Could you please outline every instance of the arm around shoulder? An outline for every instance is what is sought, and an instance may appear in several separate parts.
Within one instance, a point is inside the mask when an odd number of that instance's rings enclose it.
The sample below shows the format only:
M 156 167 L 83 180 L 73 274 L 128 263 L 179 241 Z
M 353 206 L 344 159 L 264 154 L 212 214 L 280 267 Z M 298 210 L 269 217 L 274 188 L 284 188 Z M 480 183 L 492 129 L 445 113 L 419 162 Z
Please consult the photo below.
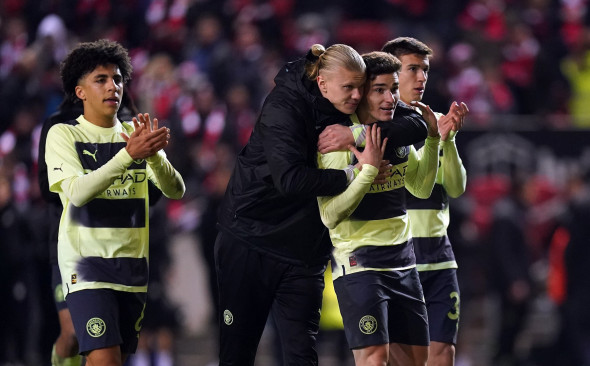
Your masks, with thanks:
M 428 130 L 427 125 L 423 117 L 416 111 L 404 104 L 398 102 L 394 116 L 392 121 L 384 122 L 377 122 L 377 125 L 382 128 L 381 136 L 389 138 L 388 146 L 392 148 L 411 145 L 422 141 L 428 137 Z
M 296 106 L 284 102 L 275 98 L 272 102 L 268 102 L 264 105 L 261 118 L 257 126 L 263 151 L 275 188 L 284 195 L 291 195 L 312 197 L 334 195 L 343 192 L 348 183 L 347 177 L 344 171 L 331 169 L 319 169 L 309 163 L 317 157 L 310 147 L 315 146 L 315 142 L 310 139 L 305 119 L 310 117 L 298 110 Z

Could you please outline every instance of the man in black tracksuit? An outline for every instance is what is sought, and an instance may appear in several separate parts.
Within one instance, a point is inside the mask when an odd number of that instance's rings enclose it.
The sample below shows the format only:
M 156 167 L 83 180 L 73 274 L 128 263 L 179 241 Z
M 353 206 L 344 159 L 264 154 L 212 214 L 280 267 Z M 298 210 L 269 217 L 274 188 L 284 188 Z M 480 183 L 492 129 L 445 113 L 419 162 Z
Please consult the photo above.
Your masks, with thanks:
M 339 112 L 329 100 L 323 97 L 315 80 L 309 80 L 304 69 L 305 62 L 313 62 L 313 55 L 286 64 L 275 78 L 276 85 L 267 98 L 249 141 L 239 154 L 219 212 L 218 235 L 215 250 L 215 258 L 220 294 L 220 365 L 253 365 L 260 338 L 270 311 L 276 323 L 283 351 L 284 365 L 316 365 L 315 337 L 318 331 L 323 288 L 323 275 L 332 246 L 326 229 L 321 221 L 316 197 L 335 195 L 345 190 L 351 178 L 344 170 L 317 169 L 317 140 L 320 130 L 331 123 L 348 123 L 348 115 Z M 389 137 L 388 146 L 406 146 L 425 139 L 427 134 L 426 126 L 419 114 L 408 108 L 398 108 L 394 122 L 380 123 L 383 135 Z

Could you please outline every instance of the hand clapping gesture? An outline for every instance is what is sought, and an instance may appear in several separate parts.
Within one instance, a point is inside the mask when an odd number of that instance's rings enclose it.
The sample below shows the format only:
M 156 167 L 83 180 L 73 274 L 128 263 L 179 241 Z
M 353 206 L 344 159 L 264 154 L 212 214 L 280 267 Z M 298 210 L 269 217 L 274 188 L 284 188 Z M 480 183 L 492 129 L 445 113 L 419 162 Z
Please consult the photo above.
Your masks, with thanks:
M 465 118 L 469 112 L 467 105 L 462 101 L 460 105 L 456 102 L 453 102 L 447 114 L 441 117 L 438 121 L 438 127 L 441 138 L 442 141 L 446 141 L 451 131 L 457 131 L 462 128 Z
M 136 130 L 129 136 L 124 133 L 120 134 L 127 143 L 126 149 L 130 155 L 134 160 L 143 159 L 150 157 L 157 153 L 160 150 L 167 146 L 170 138 L 170 130 L 165 127 L 158 128 L 158 119 L 154 117 L 153 124 L 148 113 L 138 114 L 137 118 L 133 116 L 133 123 Z

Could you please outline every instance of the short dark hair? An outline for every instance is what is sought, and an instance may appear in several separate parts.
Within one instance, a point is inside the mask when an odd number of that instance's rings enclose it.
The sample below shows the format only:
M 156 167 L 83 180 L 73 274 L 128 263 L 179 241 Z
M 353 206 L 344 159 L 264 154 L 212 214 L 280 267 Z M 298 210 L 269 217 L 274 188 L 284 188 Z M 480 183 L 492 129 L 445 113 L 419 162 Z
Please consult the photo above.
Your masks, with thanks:
M 399 58 L 404 55 L 411 54 L 417 54 L 425 56 L 433 56 L 433 51 L 426 44 L 414 38 L 410 37 L 399 37 L 385 43 L 383 47 L 382 46 L 382 51 L 389 53 Z
M 387 74 L 392 74 L 396 72 L 399 72 L 402 66 L 401 61 L 391 54 L 385 52 L 377 51 L 367 53 L 363 54 L 362 57 L 366 65 L 366 70 L 367 80 L 374 80 L 378 75 Z
M 75 89 L 78 84 L 79 80 L 92 71 L 98 66 L 104 66 L 110 64 L 117 65 L 120 70 L 123 80 L 124 85 L 131 79 L 132 67 L 130 59 L 127 51 L 120 43 L 110 40 L 102 39 L 92 42 L 87 42 L 81 43 L 71 51 L 61 64 L 60 73 L 65 96 L 73 103 L 80 102 L 75 93 Z

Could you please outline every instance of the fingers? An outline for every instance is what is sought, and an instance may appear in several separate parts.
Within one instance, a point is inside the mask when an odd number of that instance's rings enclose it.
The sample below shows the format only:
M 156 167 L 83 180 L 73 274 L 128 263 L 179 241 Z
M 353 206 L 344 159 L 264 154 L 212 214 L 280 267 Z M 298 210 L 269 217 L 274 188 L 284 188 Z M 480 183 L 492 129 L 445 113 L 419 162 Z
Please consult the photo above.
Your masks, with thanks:
M 419 101 L 412 101 L 409 103 L 413 106 L 416 106 L 420 108 L 422 110 L 424 110 L 427 106 L 423 103 Z
M 465 113 L 465 114 L 469 113 L 469 110 L 467 106 L 464 102 L 461 102 L 461 106 Z
M 327 138 L 331 130 L 331 126 L 328 126 L 320 133 L 319 138 L 319 139 L 326 138 Z
M 153 131 L 152 124 L 150 117 L 148 113 L 145 113 L 144 116 L 146 128 L 148 132 L 152 132 Z
M 146 120 L 149 120 L 149 114 L 145 113 L 146 114 L 140 114 L 142 113 L 138 114 L 138 120 L 144 125 L 146 125 Z M 149 131 L 149 127 L 147 130 Z M 147 115 L 147 119 L 146 117 Z
M 373 133 L 373 125 L 367 125 L 366 130 L 365 145 L 365 149 L 370 148 L 368 147 L 372 146 L 374 140 Z
M 132 119 L 134 126 L 135 130 L 133 134 L 133 135 L 137 135 L 144 131 L 146 128 L 145 118 L 140 114 L 138 114 L 138 118 L 134 117 Z
M 469 113 L 469 110 L 467 106 L 464 102 L 461 102 L 461 125 L 458 127 L 460 128 L 463 126 L 465 118 Z
M 469 113 L 469 109 L 465 103 L 463 102 L 459 103 L 455 102 L 454 101 L 449 112 L 450 113 L 456 114 L 459 118 L 458 122 L 455 126 L 457 130 L 461 128 L 463 126 L 465 118 L 468 114 Z
M 159 122 L 157 118 L 154 118 L 152 123 L 149 113 L 141 113 L 134 117 L 132 119 L 135 129 L 130 136 L 121 132 L 121 136 L 127 144 L 126 148 L 132 157 L 136 159 L 146 158 L 152 156 L 157 153 L 168 145 L 170 138 L 170 129 L 166 127 L 159 127 Z
M 373 184 L 386 184 L 388 181 L 392 174 L 392 164 L 390 164 L 389 160 L 381 160 L 381 163 L 379 167 L 379 172 L 375 178 L 373 182 Z
M 449 133 L 455 126 L 458 116 L 450 114 L 449 112 L 449 114 L 442 116 L 438 121 L 437 127 L 442 141 L 446 140 L 449 134 Z
M 445 117 L 449 118 L 452 122 L 452 126 L 450 129 L 453 131 L 457 131 L 462 128 L 464 121 L 465 116 L 468 114 L 468 109 L 465 103 L 458 104 L 455 100 L 451 105 L 448 113 Z
M 367 125 L 367 129 L 366 148 L 374 148 L 381 152 L 381 158 L 385 151 L 388 139 L 389 138 L 385 138 L 382 142 L 381 137 L 381 128 L 376 125 Z
M 134 129 L 136 130 L 139 129 L 140 125 L 140 123 L 139 123 L 137 118 L 135 117 L 133 117 L 132 120 L 134 125 Z
M 318 150 L 320 153 L 324 154 L 331 151 L 330 137 L 331 137 L 332 126 L 327 126 L 320 134 L 318 138 L 318 144 L 317 142 Z
M 372 146 L 379 144 L 376 142 L 377 138 L 377 130 L 378 128 L 374 125 L 369 125 L 367 128 L 367 135 L 371 137 L 367 141 L 371 143 Z
M 372 125 L 367 125 L 367 136 L 370 136 L 371 140 L 371 144 L 379 146 L 381 145 L 381 128 L 379 127 L 375 124 L 370 124 Z
M 378 174 L 375 178 L 373 182 L 373 184 L 377 184 L 378 185 L 383 184 L 387 184 L 388 183 L 388 179 L 390 176 L 390 174 Z
M 137 121 L 134 117 L 134 120 L 135 129 L 131 135 L 131 137 L 139 136 L 144 130 L 145 129 L 145 125 L 142 123 L 135 123 Z
M 132 118 L 135 129 L 135 131 L 139 133 L 144 130 L 151 135 L 147 138 L 150 139 L 158 138 L 162 134 L 166 134 L 166 140 L 170 140 L 170 132 L 169 128 L 162 127 L 161 129 L 159 126 L 159 120 L 155 117 L 152 123 L 149 113 L 141 113 L 136 116 Z M 156 135 L 152 135 L 153 132 Z
M 327 143 L 323 143 L 323 144 L 318 143 L 318 151 L 323 154 L 337 150 L 335 146 L 331 144 Z
M 145 113 L 141 114 L 142 113 L 138 114 L 138 118 L 141 123 L 145 125 L 148 132 L 151 132 L 157 129 L 157 119 L 154 119 L 154 126 L 152 126 L 151 118 L 150 117 L 149 113 Z
M 319 140 L 332 138 L 334 137 L 335 129 L 335 125 L 328 125 L 330 126 L 326 126 L 320 134 L 319 136 Z
M 140 125 L 144 125 L 145 123 L 145 119 L 143 115 L 144 114 L 138 114 L 137 117 L 138 122 L 139 120 Z
M 381 135 L 381 129 L 378 127 L 376 127 L 375 138 L 375 145 L 381 153 L 382 144 Z
M 431 109 L 430 106 L 418 101 L 413 101 L 412 100 L 411 105 L 416 106 L 422 110 L 423 114 L 428 114 L 428 115 L 432 114 L 434 117 L 434 113 Z
M 359 159 L 360 161 L 361 154 L 354 145 L 349 145 L 347 146 L 348 150 L 349 150 L 354 153 L 354 154 L 358 161 Z
M 170 136 L 167 128 L 161 128 L 149 134 L 145 134 L 144 139 L 145 146 L 155 153 L 156 152 L 166 147 L 168 144 Z

